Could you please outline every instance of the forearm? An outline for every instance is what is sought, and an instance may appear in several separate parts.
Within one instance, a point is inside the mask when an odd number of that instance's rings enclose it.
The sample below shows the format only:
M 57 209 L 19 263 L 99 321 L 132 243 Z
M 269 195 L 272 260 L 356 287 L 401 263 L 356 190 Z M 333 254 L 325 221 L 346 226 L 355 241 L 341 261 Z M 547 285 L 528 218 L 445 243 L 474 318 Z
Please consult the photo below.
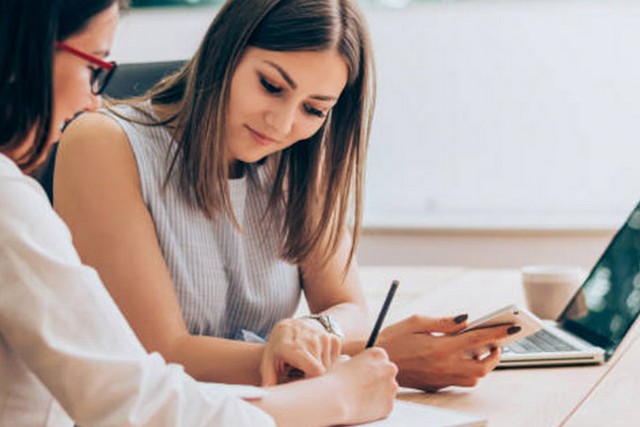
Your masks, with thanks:
M 340 303 L 322 312 L 322 314 L 327 314 L 332 316 L 339 324 L 342 327 L 345 334 L 345 338 L 342 344 L 342 353 L 351 356 L 357 355 L 365 349 L 366 341 L 371 330 L 371 325 L 368 318 L 368 312 L 367 307 L 352 303 Z
M 315 427 L 344 424 L 348 416 L 348 408 L 339 394 L 342 387 L 335 384 L 335 380 L 331 374 L 317 378 L 289 383 L 271 388 L 266 396 L 259 400 L 250 402 L 269 414 L 273 417 L 279 427 Z
M 324 314 L 329 315 L 338 323 L 345 335 L 346 340 L 352 340 L 361 339 L 366 336 L 369 330 L 369 315 L 366 301 L 358 272 L 357 262 L 354 258 L 345 272 L 349 255 L 350 245 L 349 235 L 346 231 L 342 237 L 337 251 L 327 263 L 318 262 L 318 257 L 313 257 L 301 266 L 305 295 L 311 311 L 315 314 Z
M 189 336 L 174 341 L 169 351 L 161 352 L 170 362 L 182 364 L 187 372 L 196 379 L 200 381 L 239 384 L 259 385 L 261 381 L 260 372 L 260 364 L 262 357 L 264 345 L 205 336 Z
M 364 339 L 369 330 L 368 311 L 366 305 L 353 302 L 343 302 L 335 305 L 319 313 L 329 315 L 340 325 L 345 335 L 345 341 Z

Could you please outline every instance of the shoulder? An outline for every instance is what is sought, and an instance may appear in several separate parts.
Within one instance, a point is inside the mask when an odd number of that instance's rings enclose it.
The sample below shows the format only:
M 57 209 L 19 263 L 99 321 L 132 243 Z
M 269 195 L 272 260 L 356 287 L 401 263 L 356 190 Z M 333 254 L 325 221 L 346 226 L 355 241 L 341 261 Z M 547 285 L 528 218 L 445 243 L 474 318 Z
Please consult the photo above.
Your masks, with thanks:
M 70 124 L 64 132 L 60 141 L 56 161 L 54 181 L 54 200 L 58 197 L 59 193 L 70 187 L 86 187 L 90 185 L 99 187 L 103 184 L 114 187 L 121 185 L 139 187 L 137 169 L 134 156 L 127 136 L 121 125 L 111 117 L 102 113 L 84 113 Z
M 109 147 L 115 147 L 127 142 L 127 137 L 122 127 L 111 117 L 105 114 L 96 112 L 82 114 L 68 125 L 64 132 L 60 141 L 60 151 L 95 150 L 106 149 Z
M 56 170 L 63 165 L 67 166 L 75 163 L 86 164 L 101 163 L 105 162 L 110 163 L 113 158 L 125 156 L 130 150 L 127 136 L 122 128 L 113 118 L 101 113 L 84 113 L 68 125 L 61 137 L 56 160 Z

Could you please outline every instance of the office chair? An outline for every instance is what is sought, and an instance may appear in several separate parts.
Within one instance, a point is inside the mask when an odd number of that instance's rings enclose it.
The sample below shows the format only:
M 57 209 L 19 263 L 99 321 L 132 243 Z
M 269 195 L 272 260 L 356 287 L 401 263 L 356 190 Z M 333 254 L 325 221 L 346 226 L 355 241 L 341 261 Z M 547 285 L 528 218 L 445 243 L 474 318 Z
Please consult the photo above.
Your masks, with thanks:
M 166 61 L 164 62 L 140 63 L 125 64 L 119 65 L 111 80 L 105 90 L 104 95 L 111 98 L 118 99 L 122 99 L 142 95 L 156 83 L 165 76 L 179 69 L 186 61 Z M 53 203 L 53 177 L 55 166 L 55 160 L 58 146 L 56 144 L 51 150 L 51 152 L 45 162 L 34 175 L 43 187 L 51 203 Z
M 105 90 L 105 95 L 110 98 L 119 99 L 142 95 L 156 83 L 169 74 L 179 69 L 186 61 L 167 61 L 165 62 L 139 63 L 125 64 L 119 65 L 111 80 Z

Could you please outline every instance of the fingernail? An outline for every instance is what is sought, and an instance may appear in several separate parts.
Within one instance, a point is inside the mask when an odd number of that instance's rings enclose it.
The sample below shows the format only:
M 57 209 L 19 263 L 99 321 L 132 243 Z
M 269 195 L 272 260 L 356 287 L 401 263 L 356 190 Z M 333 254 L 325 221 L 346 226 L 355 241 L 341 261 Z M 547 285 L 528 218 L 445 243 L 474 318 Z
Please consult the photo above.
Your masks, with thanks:
M 521 332 L 521 327 L 519 326 L 513 326 L 507 329 L 507 333 L 511 335 L 518 333 L 520 330 Z
M 453 319 L 456 324 L 458 324 L 462 323 L 468 319 L 468 314 L 463 314 L 457 316 Z

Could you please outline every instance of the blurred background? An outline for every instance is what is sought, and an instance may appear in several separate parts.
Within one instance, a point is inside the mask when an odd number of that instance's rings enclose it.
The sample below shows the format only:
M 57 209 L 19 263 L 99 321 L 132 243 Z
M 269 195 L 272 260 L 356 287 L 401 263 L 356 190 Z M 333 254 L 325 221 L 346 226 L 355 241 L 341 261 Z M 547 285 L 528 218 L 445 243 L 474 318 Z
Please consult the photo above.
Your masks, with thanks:
M 640 58 L 634 41 L 640 40 L 640 2 L 617 0 L 471 0 L 448 1 L 364 0 L 360 1 L 370 24 L 378 68 L 378 102 L 369 156 L 364 238 L 359 253 L 362 264 L 426 264 L 513 267 L 533 263 L 573 264 L 589 268 L 640 197 Z M 184 59 L 192 54 L 221 2 L 212 0 L 137 0 L 120 27 L 113 58 L 124 63 Z
M 224 2 L 224 0 L 131 0 L 131 5 L 134 7 L 146 7 L 169 6 L 199 5 L 216 4 L 220 4 Z M 378 3 L 386 6 L 397 7 L 402 7 L 412 2 L 434 1 L 432 0 L 360 0 L 361 2 Z

